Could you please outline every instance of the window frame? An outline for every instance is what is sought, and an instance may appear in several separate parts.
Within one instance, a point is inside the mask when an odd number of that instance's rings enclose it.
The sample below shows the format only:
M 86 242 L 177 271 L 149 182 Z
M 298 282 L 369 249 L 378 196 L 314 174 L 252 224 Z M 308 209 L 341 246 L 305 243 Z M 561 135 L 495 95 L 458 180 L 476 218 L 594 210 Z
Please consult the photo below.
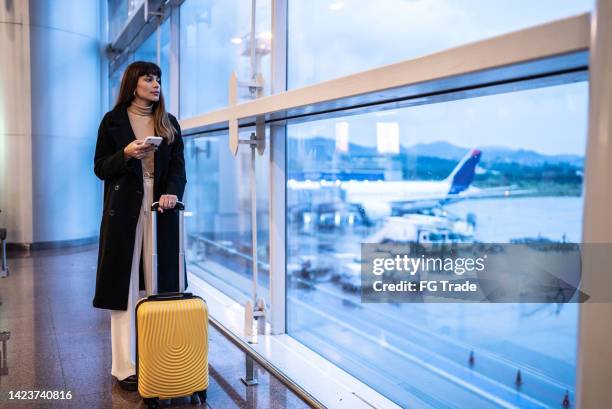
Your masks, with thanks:
M 588 69 L 588 54 L 590 42 L 590 14 L 586 13 L 509 33 L 417 58 L 361 72 L 301 88 L 286 91 L 286 0 L 273 2 L 273 13 L 284 12 L 284 31 L 278 27 L 278 21 L 273 18 L 273 79 L 275 83 L 273 95 L 252 101 L 233 105 L 180 121 L 185 135 L 198 135 L 252 126 L 262 118 L 271 129 L 270 182 L 270 304 L 269 319 L 272 335 L 263 337 L 270 361 L 290 372 L 283 360 L 270 353 L 270 344 L 290 336 L 286 335 L 286 293 L 285 284 L 286 264 L 286 174 L 286 123 L 288 118 L 315 118 L 321 115 L 344 115 L 352 110 L 361 110 L 386 104 L 410 103 L 420 99 L 430 99 L 453 92 L 476 91 L 497 84 L 501 93 L 504 86 L 532 80 L 536 83 L 551 78 L 576 75 L 584 76 Z M 349 375 L 341 378 L 343 385 L 360 385 L 358 390 L 368 396 L 366 400 L 344 395 L 346 403 L 384 407 L 394 407 L 390 400 Z M 322 387 L 315 382 L 301 384 L 307 390 L 318 390 Z M 259 345 L 253 345 L 254 351 L 263 352 Z M 329 397 L 321 397 L 322 402 L 330 404 Z M 204 285 L 198 289 L 207 293 Z M 235 326 L 232 331 L 241 333 Z M 237 320 L 235 315 L 228 322 Z
M 612 15 L 612 3 L 600 0 L 596 1 L 594 11 L 501 35 L 427 55 L 312 85 L 287 91 L 287 0 L 272 0 L 272 21 L 271 96 L 227 107 L 179 121 L 186 137 L 230 130 L 229 124 L 235 122 L 241 128 L 253 126 L 258 118 L 263 119 L 270 128 L 270 261 L 270 321 L 272 337 L 286 337 L 285 307 L 286 197 L 286 135 L 285 122 L 287 118 L 314 118 L 318 115 L 345 115 L 349 112 L 383 104 L 407 104 L 446 93 L 456 91 L 459 84 L 466 89 L 478 89 L 490 85 L 491 81 L 510 84 L 531 77 L 544 79 L 561 74 L 584 73 L 595 66 L 596 71 L 590 73 L 590 91 L 588 150 L 585 172 L 585 203 L 597 202 L 597 216 L 585 214 L 583 241 L 612 239 L 610 229 L 603 233 L 601 198 L 596 188 L 602 186 L 601 169 L 611 169 L 604 156 L 597 153 L 607 128 L 601 125 L 607 116 L 601 107 L 610 104 L 610 93 L 596 92 L 601 84 L 610 84 L 612 73 L 606 63 L 611 60 L 612 51 L 610 29 L 602 23 Z M 109 45 L 109 79 L 157 26 L 156 19 L 150 19 L 147 11 L 162 9 L 162 21 L 171 18 L 171 44 L 170 79 L 173 105 L 169 109 L 179 115 L 179 84 L 179 8 L 184 0 L 174 0 L 166 4 L 163 0 L 144 0 L 117 36 Z M 600 357 L 590 356 L 582 343 L 585 339 L 589 348 L 602 348 L 603 341 L 598 341 L 594 334 L 598 326 L 606 327 L 612 306 L 604 306 L 605 311 L 580 305 L 579 350 L 576 405 L 592 402 L 585 391 L 591 396 L 609 396 L 610 392 L 592 380 L 612 375 L 612 368 L 602 370 Z M 381 407 L 394 407 L 371 391 L 367 391 L 368 402 L 382 402 Z M 341 392 L 347 405 L 358 401 L 347 388 Z M 606 198 L 612 199 L 612 193 L 607 191 Z M 609 344 L 606 349 L 612 357 Z

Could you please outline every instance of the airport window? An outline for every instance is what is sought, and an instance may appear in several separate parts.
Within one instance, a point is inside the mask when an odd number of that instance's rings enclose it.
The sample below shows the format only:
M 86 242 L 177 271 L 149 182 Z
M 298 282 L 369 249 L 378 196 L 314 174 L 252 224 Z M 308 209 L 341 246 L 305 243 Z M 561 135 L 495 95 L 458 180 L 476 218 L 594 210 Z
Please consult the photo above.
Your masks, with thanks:
M 138 8 L 143 2 L 143 0 L 108 0 L 108 9 L 109 31 L 109 41 L 113 41 L 121 31 L 125 25 L 133 15 Z
M 129 62 L 127 61 L 124 63 L 110 75 L 109 84 L 110 89 L 109 96 L 109 106 L 111 110 L 113 108 L 117 100 L 119 93 L 122 76 Z
M 263 95 L 269 93 L 271 28 L 271 0 L 257 2 L 255 31 L 256 41 L 255 53 L 251 56 L 250 40 L 251 26 L 251 2 L 243 0 L 222 1 L 218 0 L 204 2 L 188 0 L 180 6 L 180 114 L 182 118 L 189 117 L 224 107 L 228 105 L 228 92 L 231 73 L 235 71 L 241 84 L 248 84 L 254 75 L 262 74 L 264 81 Z M 255 98 L 248 86 L 240 86 L 239 102 Z
M 580 242 L 582 225 L 582 183 L 587 124 L 588 83 L 583 81 L 354 115 L 289 123 L 287 127 L 287 257 L 287 333 L 403 407 L 496 407 L 502 403 L 524 407 L 560 407 L 565 395 L 574 403 L 576 367 L 578 304 L 364 304 L 360 302 L 360 243 L 414 242 L 423 243 L 477 242 L 498 243 L 525 242 Z M 452 189 L 466 191 L 465 199 L 443 205 L 445 197 Z M 523 386 L 516 389 L 518 373 Z M 459 172 L 465 180 L 457 183 Z
M 157 31 L 154 31 L 135 51 L 133 57 L 133 61 L 149 61 L 158 64 L 162 71 L 162 88 L 165 100 L 165 104 L 167 111 L 171 105 L 171 94 L 169 86 L 170 82 L 170 19 L 166 19 L 158 28 L 160 36 L 160 49 L 159 62 L 157 59 Z
M 371 105 L 359 112 L 348 98 L 332 101 L 333 106 L 352 114 L 333 113 L 289 120 L 286 129 L 285 173 L 286 181 L 286 240 L 279 244 L 286 260 L 286 300 L 270 307 L 285 307 L 287 334 L 403 407 L 496 407 L 505 404 L 523 407 L 557 407 L 566 396 L 575 405 L 578 304 L 368 304 L 360 302 L 360 242 L 580 242 L 582 227 L 582 182 L 587 121 L 586 69 L 578 75 L 521 85 L 505 77 L 506 87 L 437 98 L 424 97 L 414 103 L 397 88 L 399 101 L 393 109 Z M 493 5 L 480 0 L 418 1 L 388 0 L 310 1 L 287 0 L 279 3 L 277 28 L 287 24 L 287 57 L 275 58 L 275 73 L 286 69 L 288 88 L 292 89 L 440 51 L 592 10 L 593 0 L 527 2 L 503 0 Z M 162 24 L 161 61 L 168 108 L 170 25 L 178 45 L 178 98 L 181 119 L 189 118 L 227 107 L 229 77 L 235 71 L 239 82 L 238 103 L 271 94 L 272 0 L 256 1 L 255 52 L 251 52 L 251 2 L 246 0 L 185 0 L 172 5 L 174 14 Z M 249 180 L 250 151 L 242 144 L 235 158 L 228 149 L 228 135 L 218 131 L 194 135 L 197 124 L 185 140 L 185 157 L 189 183 L 185 193 L 188 269 L 242 305 L 252 297 L 252 249 Z M 261 295 L 270 289 L 269 199 L 271 174 L 268 139 L 265 156 L 256 156 L 259 291 Z M 153 32 L 110 77 L 112 106 L 124 68 L 134 59 L 156 60 L 156 36 Z M 453 174 L 470 174 L 466 191 L 486 193 L 445 204 L 442 195 L 456 188 Z M 222 111 L 212 129 L 222 129 L 235 112 Z M 411 200 L 410 195 L 424 186 L 431 200 Z M 263 89 L 259 94 L 251 83 L 256 76 L 263 77 Z M 241 139 L 247 139 L 251 131 L 241 127 Z M 523 387 L 515 387 L 519 372 Z
M 288 26 L 287 75 L 289 88 L 296 88 L 365 70 L 417 57 L 475 41 L 588 11 L 593 8 L 593 0 L 558 1 L 554 0 L 529 1 L 503 0 L 499 1 L 465 0 L 425 0 L 421 1 L 387 0 L 372 1 L 364 0 L 333 1 L 325 0 L 302 1 L 298 0 L 288 0 Z
M 187 238 L 187 259 L 190 271 L 199 275 L 212 285 L 218 288 L 241 304 L 250 299 L 252 292 L 252 257 L 250 175 L 250 150 L 240 149 L 237 156 L 233 157 L 229 149 L 227 135 L 185 138 L 185 151 L 186 169 L 189 176 L 189 187 L 184 195 L 187 210 L 185 222 Z M 262 156 L 256 155 L 258 246 L 258 285 L 262 294 L 269 289 L 268 196 L 269 152 Z M 250 133 L 245 131 L 241 138 L 247 139 Z

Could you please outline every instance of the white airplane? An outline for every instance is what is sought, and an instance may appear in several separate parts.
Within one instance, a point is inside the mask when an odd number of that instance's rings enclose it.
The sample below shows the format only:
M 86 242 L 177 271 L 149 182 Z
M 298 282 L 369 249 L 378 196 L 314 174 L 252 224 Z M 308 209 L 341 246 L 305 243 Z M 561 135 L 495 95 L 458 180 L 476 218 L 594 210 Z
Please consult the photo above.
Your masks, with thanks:
M 478 198 L 507 196 L 511 194 L 522 194 L 529 191 L 524 190 L 520 191 L 511 186 L 482 189 L 470 186 L 474 179 L 476 167 L 483 153 L 477 149 L 471 149 L 462 159 L 448 177 L 440 181 L 334 181 L 301 181 L 289 180 L 287 188 L 297 190 L 308 190 L 335 187 L 341 189 L 341 196 L 344 202 L 356 206 L 366 222 L 372 223 L 395 214 L 414 213 L 462 200 L 469 198 Z
M 346 202 L 356 205 L 370 222 L 391 216 L 393 208 L 398 213 L 409 213 L 432 208 L 466 198 L 468 192 L 471 195 L 480 193 L 480 189 L 470 186 L 473 181 L 476 167 L 482 155 L 481 150 L 473 149 L 467 153 L 449 175 L 444 180 L 438 181 L 380 181 L 372 182 L 356 181 L 343 182 L 341 186 Z

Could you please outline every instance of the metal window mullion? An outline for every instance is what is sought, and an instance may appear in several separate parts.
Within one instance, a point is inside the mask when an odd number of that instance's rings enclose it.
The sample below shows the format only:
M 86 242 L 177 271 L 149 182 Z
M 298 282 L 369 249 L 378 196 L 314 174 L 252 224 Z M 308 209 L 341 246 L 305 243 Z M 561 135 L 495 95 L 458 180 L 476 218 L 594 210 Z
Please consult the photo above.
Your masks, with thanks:
M 286 212 L 286 177 L 285 173 L 286 165 L 286 125 L 270 125 L 270 181 L 269 204 L 270 209 L 269 226 L 270 256 L 270 318 L 271 332 L 275 335 L 286 333 Z
M 110 97 L 110 80 L 111 74 L 109 71 L 110 62 L 106 50 L 109 34 L 108 32 L 110 25 L 108 21 L 108 2 L 100 2 L 98 10 L 100 18 L 99 37 L 101 39 L 99 51 L 100 55 L 100 67 L 101 101 L 100 105 L 101 109 L 100 116 L 105 112 L 109 110 L 109 106 L 111 106 Z M 100 192 L 102 192 L 102 187 L 100 187 Z
M 258 231 L 257 208 L 257 201 L 256 162 L 256 152 L 257 150 L 255 146 L 250 147 L 249 186 L 251 199 L 250 204 L 251 229 L 252 261 L 253 286 L 252 299 L 254 309 L 257 305 L 258 297 L 258 242 L 257 237 Z
M 169 88 L 170 96 L 170 101 L 169 110 L 177 116 L 175 117 L 180 117 L 180 102 L 179 100 L 180 74 L 180 13 L 179 6 L 177 5 L 172 6 L 170 17 L 170 45 L 169 68 L 170 72 L 166 74 L 170 76 Z
M 286 189 L 285 165 L 286 161 L 286 129 L 285 125 L 275 125 L 269 126 L 270 140 L 269 147 L 270 151 L 269 160 L 269 237 L 270 253 L 269 257 L 270 265 L 270 321 L 272 335 L 282 334 L 286 332 Z M 270 90 L 270 94 L 277 94 L 285 91 L 287 86 L 286 74 L 287 70 L 287 0 L 272 0 L 272 42 Z
M 160 68 L 161 66 L 161 29 L 162 21 L 161 19 L 157 19 L 157 25 L 155 33 L 156 37 L 156 63 Z
M 606 300 L 612 288 L 612 277 L 609 273 L 610 266 L 602 264 L 601 252 L 607 250 L 612 242 L 612 220 L 609 209 L 612 201 L 612 160 L 612 72 L 609 68 L 612 64 L 612 2 L 608 0 L 597 0 L 593 14 L 590 50 L 589 79 L 589 127 L 585 165 L 583 227 L 583 251 L 581 291 L 590 295 L 595 300 Z M 579 329 L 576 392 L 577 390 L 576 407 L 586 409 L 608 407 L 612 404 L 612 389 L 605 380 L 612 378 L 612 344 L 609 339 L 612 332 L 612 303 L 586 303 L 579 306 Z
M 257 67 L 256 60 L 256 44 L 257 40 L 256 29 L 256 24 L 257 20 L 256 15 L 256 0 L 251 0 L 251 7 L 250 42 L 250 70 L 251 78 L 248 79 L 252 81 L 255 77 L 259 67 Z
M 288 12 L 288 0 L 272 0 L 272 31 L 271 74 L 270 78 L 271 86 L 270 94 L 277 94 L 286 91 L 287 87 L 287 41 L 288 19 L 287 10 Z

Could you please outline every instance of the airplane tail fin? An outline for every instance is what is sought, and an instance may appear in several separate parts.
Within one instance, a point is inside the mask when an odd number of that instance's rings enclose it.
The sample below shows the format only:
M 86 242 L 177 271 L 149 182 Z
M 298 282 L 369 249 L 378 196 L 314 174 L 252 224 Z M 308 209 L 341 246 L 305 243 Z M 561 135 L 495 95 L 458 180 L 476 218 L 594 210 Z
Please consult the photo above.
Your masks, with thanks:
M 482 152 L 477 149 L 471 149 L 446 179 L 450 185 L 450 189 L 448 194 L 457 194 L 467 189 L 473 181 L 475 174 L 475 169 L 481 157 Z

